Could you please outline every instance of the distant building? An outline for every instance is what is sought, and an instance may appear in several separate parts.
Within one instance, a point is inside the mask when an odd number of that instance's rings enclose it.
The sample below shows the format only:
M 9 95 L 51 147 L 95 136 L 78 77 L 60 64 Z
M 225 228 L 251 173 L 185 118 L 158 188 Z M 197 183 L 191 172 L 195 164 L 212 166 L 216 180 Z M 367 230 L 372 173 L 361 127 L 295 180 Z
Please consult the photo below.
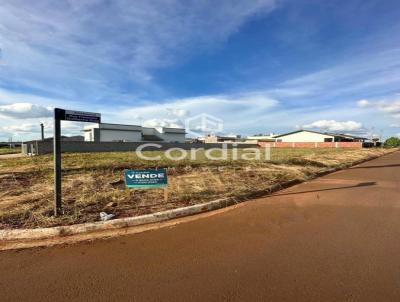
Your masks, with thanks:
M 21 146 L 22 142 L 12 142 L 8 141 L 10 142 L 0 142 L 0 147 L 10 147 L 12 148 Z
M 232 143 L 236 142 L 242 138 L 238 135 L 226 135 L 228 136 L 212 135 L 211 134 L 204 137 L 204 142 L 207 143 Z
M 260 134 L 260 135 L 247 136 L 247 141 L 264 142 L 274 142 L 275 140 L 275 134 L 271 133 L 268 135 L 264 135 Z
M 257 144 L 257 141 L 254 141 L 248 140 L 240 135 L 224 135 L 226 136 L 209 134 L 210 135 L 208 135 L 204 137 L 199 137 L 191 141 L 194 142 L 200 142 L 208 144 L 224 143 L 229 144 L 234 144 L 232 143 L 239 144 Z
M 162 127 L 152 128 L 135 125 L 128 125 L 116 124 L 103 123 L 86 126 L 84 129 L 84 141 L 103 142 L 175 142 L 184 143 L 186 134 L 185 129 L 181 128 L 172 128 Z
M 61 141 L 84 141 L 84 136 L 78 135 L 74 136 L 61 136 Z M 53 137 L 47 137 L 49 138 L 45 138 L 44 141 L 51 141 L 51 142 L 53 141 Z
M 326 132 L 325 133 L 321 132 L 314 131 L 308 130 L 299 130 L 283 134 L 274 136 L 275 142 L 363 142 L 367 140 L 366 138 L 345 134 L 330 133 Z

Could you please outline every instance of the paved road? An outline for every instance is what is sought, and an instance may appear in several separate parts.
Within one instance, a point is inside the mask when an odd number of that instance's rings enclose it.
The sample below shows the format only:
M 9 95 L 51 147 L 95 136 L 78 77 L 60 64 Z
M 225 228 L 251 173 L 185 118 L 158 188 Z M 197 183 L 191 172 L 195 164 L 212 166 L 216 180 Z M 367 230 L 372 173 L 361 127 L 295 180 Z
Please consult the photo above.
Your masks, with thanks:
M 168 228 L 129 236 L 74 245 L 0 253 L 0 301 L 319 301 L 400 301 L 400 151 L 349 169 L 280 192 L 273 196 L 252 201 L 232 211 Z

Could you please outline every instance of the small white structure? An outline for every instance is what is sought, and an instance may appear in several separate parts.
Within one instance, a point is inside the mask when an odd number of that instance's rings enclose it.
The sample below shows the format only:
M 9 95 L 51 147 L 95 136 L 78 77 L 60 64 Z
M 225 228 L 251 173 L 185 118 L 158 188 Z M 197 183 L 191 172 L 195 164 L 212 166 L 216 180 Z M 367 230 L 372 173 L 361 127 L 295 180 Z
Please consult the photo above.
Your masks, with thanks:
M 241 137 L 238 135 L 228 135 L 224 136 L 211 134 L 209 134 L 204 137 L 198 138 L 199 140 L 204 142 L 205 143 L 232 143 L 237 142 L 241 140 Z
M 184 143 L 186 134 L 185 129 L 177 128 L 168 128 L 162 127 L 154 128 L 144 127 L 136 125 L 126 125 L 116 124 L 102 123 L 86 126 L 85 125 L 84 132 L 85 141 L 100 142 L 169 142 L 173 143 L 175 142 Z
M 249 141 L 256 141 L 256 142 L 260 141 L 271 142 L 275 141 L 275 138 L 274 138 L 277 134 L 270 133 L 269 135 L 259 135 L 247 136 L 246 140 L 247 139 Z
M 184 143 L 186 140 L 185 136 L 186 134 L 185 129 L 180 128 L 176 128 L 162 127 L 163 128 L 158 128 L 158 130 L 161 134 L 161 138 L 162 137 L 164 141 L 171 142 L 175 142 Z
M 315 131 L 307 130 L 300 130 L 288 133 L 274 136 L 275 142 L 362 142 L 366 140 L 365 138 L 344 134 L 328 133 L 324 133 Z

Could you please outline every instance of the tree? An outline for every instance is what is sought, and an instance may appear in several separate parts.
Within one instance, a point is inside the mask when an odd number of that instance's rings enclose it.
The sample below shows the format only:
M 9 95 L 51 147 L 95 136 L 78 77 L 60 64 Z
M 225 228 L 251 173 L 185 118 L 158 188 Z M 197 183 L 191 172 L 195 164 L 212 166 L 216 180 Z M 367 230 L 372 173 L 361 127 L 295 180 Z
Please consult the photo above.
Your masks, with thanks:
M 396 137 L 391 137 L 387 139 L 384 144 L 385 147 L 400 147 L 400 138 Z

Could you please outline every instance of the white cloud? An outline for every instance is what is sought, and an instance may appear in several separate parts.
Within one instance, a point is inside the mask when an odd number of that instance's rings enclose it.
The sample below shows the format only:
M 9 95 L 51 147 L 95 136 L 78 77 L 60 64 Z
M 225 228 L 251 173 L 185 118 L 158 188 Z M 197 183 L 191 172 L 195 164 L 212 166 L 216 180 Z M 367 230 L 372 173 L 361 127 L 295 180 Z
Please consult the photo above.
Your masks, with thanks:
M 53 126 L 53 119 L 32 119 L 31 118 L 32 122 L 14 124 L 0 127 L 0 132 L 4 137 L 17 135 L 18 136 L 23 136 L 29 138 L 37 138 L 41 131 L 40 123 L 43 123 L 44 125 L 45 132 L 47 136 L 52 136 Z M 75 122 L 67 121 L 62 121 L 62 129 L 63 135 L 80 135 L 83 128 L 83 124 Z
M 37 0 L 33 6 L 29 0 L 3 0 L 0 9 L 0 44 L 2 48 L 2 60 L 5 64 L 0 76 L 3 80 L 27 84 L 48 91 L 54 82 L 65 91 L 70 86 L 80 85 L 80 95 L 89 90 L 92 94 L 100 87 L 105 87 L 111 83 L 107 80 L 111 75 L 114 83 L 121 79 L 125 81 L 127 77 L 137 83 L 144 83 L 152 80 L 152 70 L 183 62 L 199 52 L 216 48 L 239 29 L 249 18 L 270 12 L 275 6 L 275 0 L 223 1 L 193 1 L 189 3 L 185 1 L 149 1 L 143 0 L 85 1 L 79 0 L 59 1 Z
M 190 111 L 189 110 L 181 109 L 171 108 L 167 108 L 167 109 L 172 116 L 175 116 L 180 118 L 187 117 L 190 115 Z
M 132 124 L 140 124 L 150 127 L 184 127 L 186 118 L 203 113 L 215 116 L 223 120 L 227 131 L 240 131 L 244 129 L 264 126 L 256 123 L 261 115 L 270 116 L 277 113 L 272 110 L 280 105 L 277 100 L 270 98 L 266 92 L 259 91 L 236 94 L 211 95 L 171 100 L 166 103 L 132 107 L 126 107 L 116 106 L 111 109 L 107 107 L 99 110 L 103 114 L 102 118 L 103 122 L 108 122 Z M 12 134 L 17 134 L 29 139 L 36 138 L 40 132 L 40 122 L 44 121 L 47 136 L 52 135 L 52 120 L 39 117 L 43 115 L 38 113 L 42 110 L 46 110 L 44 116 L 51 116 L 51 111 L 49 106 L 31 104 L 22 106 L 13 104 L 0 107 L 5 107 L 9 116 L 7 122 L 0 118 L 0 136 L 4 139 Z M 55 100 L 27 95 L 11 94 L 0 90 L 0 101 L 2 95 L 7 99 L 16 101 L 26 99 L 42 103 L 62 105 L 62 100 Z M 62 128 L 66 135 L 79 134 L 83 124 L 73 126 L 63 121 Z M 78 110 L 89 111 L 80 103 L 76 108 Z M 18 118 L 24 116 L 26 121 L 22 124 Z M 24 108 L 16 113 L 15 106 L 19 109 Z M 96 112 L 100 108 L 93 108 Z
M 308 128 L 321 129 L 328 131 L 352 131 L 359 130 L 363 128 L 363 126 L 361 123 L 353 121 L 342 121 L 344 122 L 333 120 L 319 120 L 310 124 L 304 125 L 303 126 L 304 128 Z
M 386 95 L 399 87 L 400 79 L 399 59 L 400 57 L 400 48 L 385 51 L 361 53 L 358 57 L 336 64 L 331 67 L 311 73 L 292 79 L 286 80 L 271 91 L 271 95 L 278 98 L 282 96 L 287 100 L 293 99 L 296 104 L 302 101 L 306 104 L 315 103 L 320 104 L 325 100 L 331 100 L 340 103 L 346 103 L 348 98 L 355 95 L 365 98 L 372 92 L 378 92 L 382 95 Z M 368 100 L 361 100 L 361 105 L 368 105 Z
M 370 106 L 370 102 L 368 100 L 362 99 L 363 100 L 359 100 L 357 103 L 358 106 L 363 108 L 368 107 Z
M 357 102 L 358 106 L 364 108 L 371 108 L 376 109 L 381 112 L 386 113 L 395 118 L 400 118 L 400 100 L 383 100 L 375 101 L 361 100 Z
M 385 112 L 392 114 L 400 114 L 400 101 L 394 101 L 396 102 L 388 103 L 384 103 L 380 104 L 378 108 Z
M 172 100 L 166 103 L 160 104 L 154 104 L 145 106 L 130 108 L 126 108 L 113 113 L 113 118 L 123 122 L 132 123 L 132 116 L 139 116 L 146 121 L 147 125 L 155 125 L 159 122 L 164 124 L 169 122 L 176 125 L 185 125 L 184 120 L 189 117 L 204 113 L 211 115 L 223 120 L 226 129 L 238 129 L 251 126 L 258 117 L 263 114 L 273 114 L 272 109 L 278 106 L 279 102 L 262 92 L 253 92 L 247 93 L 227 95 L 212 95 Z M 177 113 L 174 119 L 170 119 L 171 111 Z
M 175 119 L 152 119 L 144 121 L 143 126 L 148 127 L 161 127 L 180 128 L 184 128 L 184 126 L 182 123 L 182 121 Z
M 39 132 L 40 130 L 40 124 L 38 123 L 21 123 L 23 124 L 19 124 L 1 127 L 0 129 L 4 132 L 11 134 L 15 133 L 20 134 Z
M 53 121 L 52 118 L 54 107 L 60 107 L 69 106 L 65 109 L 73 109 L 77 110 L 88 111 L 87 104 L 75 102 L 68 100 L 51 98 L 24 93 L 16 93 L 4 89 L 0 89 L 0 141 L 6 140 L 13 135 L 18 135 L 22 140 L 38 139 L 40 136 L 40 123 L 44 122 L 46 136 L 52 136 Z M 83 124 L 66 121 L 62 121 L 62 127 L 63 135 L 76 135 L 81 134 L 80 130 L 82 129 Z M 94 111 L 98 109 L 91 106 Z M 107 110 L 98 110 L 105 112 Z
M 52 110 L 50 107 L 46 107 L 29 103 L 16 103 L 8 105 L 0 105 L 0 116 L 9 117 L 17 119 L 36 118 L 50 117 L 52 114 Z

